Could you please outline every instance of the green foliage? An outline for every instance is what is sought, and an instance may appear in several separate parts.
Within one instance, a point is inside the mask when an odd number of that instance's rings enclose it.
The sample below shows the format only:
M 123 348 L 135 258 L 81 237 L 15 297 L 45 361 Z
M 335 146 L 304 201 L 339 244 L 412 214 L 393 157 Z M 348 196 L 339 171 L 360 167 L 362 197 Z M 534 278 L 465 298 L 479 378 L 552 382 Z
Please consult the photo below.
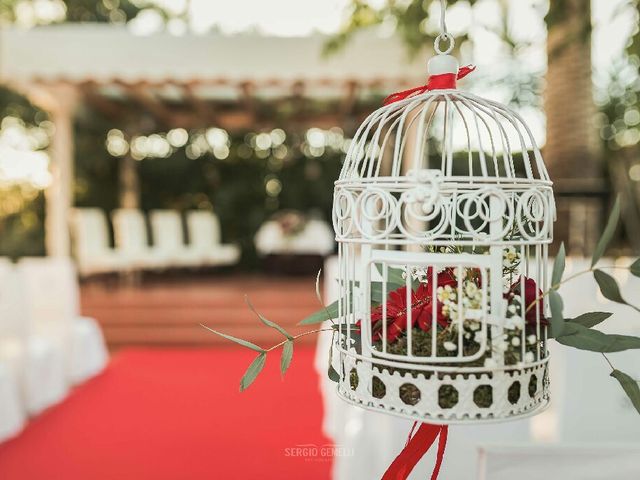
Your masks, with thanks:
M 386 0 L 376 7 L 364 0 L 351 0 L 347 8 L 347 20 L 336 35 L 327 43 L 326 48 L 327 53 L 335 52 L 341 48 L 359 31 L 384 24 L 393 24 L 397 34 L 406 46 L 411 56 L 415 55 L 427 45 L 432 45 L 435 38 L 439 32 L 438 28 L 440 11 L 438 6 L 437 11 L 438 19 L 429 19 L 432 4 L 440 2 L 436 0 L 410 0 L 406 2 L 398 2 L 394 0 Z M 476 4 L 476 0 L 450 0 L 448 4 L 463 3 L 470 5 Z M 465 34 L 458 37 L 458 46 L 468 39 Z M 428 27 L 428 19 L 432 21 Z
M 556 337 L 556 341 L 564 345 L 573 347 L 582 350 L 605 353 L 618 352 L 631 349 L 640 349 L 640 338 L 632 336 L 610 334 L 606 334 L 574 322 L 566 322 L 562 334 Z
M 240 385 L 240 390 L 241 392 L 247 389 L 254 381 L 262 370 L 265 364 L 266 360 L 266 353 L 262 352 L 255 359 L 249 366 L 247 370 L 241 380 Z
M 560 283 L 565 269 L 565 250 L 564 243 L 561 243 L 559 250 L 554 261 L 552 273 L 552 277 L 551 284 L 552 288 L 556 289 Z
M 90 0 L 58 0 L 64 6 L 64 15 L 57 19 L 46 17 L 40 19 L 37 15 L 28 21 L 40 25 L 54 22 L 112 23 L 125 23 L 136 17 L 141 11 L 150 9 L 156 11 L 167 21 L 171 16 L 167 11 L 157 4 L 149 0 L 104 0 L 100 1 Z M 11 23 L 21 20 L 17 11 L 18 6 L 25 7 L 33 6 L 37 0 L 0 0 L 0 21 Z
M 340 381 L 340 375 L 335 369 L 332 364 L 333 360 L 333 348 L 336 332 L 335 328 L 332 334 L 332 337 L 329 351 L 328 364 L 328 378 L 332 381 L 336 383 Z
M 637 381 L 630 376 L 614 368 L 610 375 L 618 381 L 632 403 L 637 412 L 640 413 L 640 388 Z
M 590 328 L 597 325 L 605 320 L 610 317 L 613 313 L 605 312 L 589 312 L 580 315 L 572 319 L 567 319 L 568 322 L 570 322 L 581 325 L 587 328 Z
M 299 322 L 299 325 L 311 325 L 321 323 L 328 320 L 338 319 L 339 307 L 339 301 L 336 301 L 331 304 L 327 306 L 320 309 Z
M 201 326 L 209 331 L 226 339 L 234 342 L 240 345 L 255 351 L 258 352 L 265 353 L 265 350 L 258 346 L 248 341 L 219 332 L 201 324 Z
M 595 266 L 605 252 L 616 230 L 620 216 L 620 200 L 619 196 L 616 200 L 605 229 L 598 242 L 594 251 L 592 259 L 591 266 Z
M 628 44 L 627 45 L 627 52 L 629 55 L 633 55 L 640 58 L 640 29 L 635 28 Z M 620 14 L 626 14 L 635 17 L 636 25 L 640 16 L 640 0 L 630 0 L 626 4 L 627 9 L 623 10 Z
M 18 257 L 27 255 L 32 256 L 44 255 L 44 194 L 33 187 L 25 185 L 3 185 L 0 189 L 0 256 Z M 0 124 L 5 117 L 13 117 L 22 121 L 26 127 L 32 128 L 39 127 L 44 128 L 48 123 L 48 118 L 46 114 L 34 106 L 25 98 L 12 91 L 0 86 Z M 0 0 L 0 11 L 3 4 Z
M 403 285 L 406 285 L 406 281 L 404 277 L 404 270 L 400 268 L 387 267 L 387 279 L 388 285 L 393 285 L 387 289 L 389 291 L 395 289 Z M 384 274 L 382 264 L 376 263 L 375 266 L 382 277 Z M 412 279 L 412 288 L 415 288 L 418 282 Z M 381 303 L 382 299 L 379 300 Z
M 616 280 L 611 276 L 601 270 L 596 269 L 593 272 L 594 277 L 598 285 L 600 290 L 604 297 L 614 302 L 624 304 L 629 306 L 640 312 L 640 309 L 629 303 L 623 298 Z
M 290 365 L 292 360 L 293 354 L 294 344 L 293 339 L 290 339 L 284 343 L 282 352 L 281 361 L 281 375 L 284 376 Z
M 561 297 L 559 293 L 555 290 L 551 290 L 549 293 L 549 298 L 551 311 L 552 315 L 551 322 L 551 327 L 550 338 L 556 338 L 563 333 L 565 326 L 565 322 L 563 316 L 563 302 Z
M 286 155 L 277 159 L 274 149 L 261 153 L 251 146 L 250 141 L 257 132 L 229 132 L 230 148 L 229 156 L 223 160 L 216 158 L 210 151 L 194 159 L 187 157 L 187 146 L 176 148 L 168 158 L 148 158 L 135 163 L 139 178 L 141 209 L 146 210 L 164 208 L 180 210 L 199 209 L 213 209 L 219 217 L 222 227 L 223 241 L 239 243 L 243 252 L 241 268 L 254 269 L 260 265 L 254 246 L 254 237 L 260 225 L 280 209 L 295 209 L 329 221 L 331 217 L 333 182 L 339 173 L 344 154 L 341 150 L 328 146 L 320 157 L 311 156 L 305 146 L 305 130 L 292 125 L 284 144 Z M 109 212 L 118 206 L 118 171 L 120 159 L 110 156 L 105 145 L 108 130 L 115 128 L 124 128 L 127 124 L 140 125 L 124 135 L 130 140 L 134 135 L 147 135 L 162 131 L 162 126 L 149 117 L 140 117 L 139 112 L 129 111 L 123 106 L 122 119 L 117 122 L 108 119 L 88 108 L 79 119 L 76 126 L 76 205 L 100 208 Z M 266 183 L 272 179 L 280 183 L 281 191 L 274 197 L 267 192 Z M 281 115 L 286 125 L 288 116 L 272 109 L 264 114 Z M 203 134 L 203 130 L 191 130 L 191 136 Z
M 40 256 L 44 254 L 44 196 L 43 192 L 35 190 L 29 187 L 14 186 L 0 188 L 0 256 L 15 258 L 23 256 Z
M 332 381 L 336 383 L 340 381 L 340 376 L 331 363 L 330 362 L 328 369 L 328 378 Z
M 261 322 L 267 326 L 276 330 L 286 337 L 289 340 L 293 340 L 293 336 L 292 336 L 283 328 L 279 325 L 272 321 L 268 319 L 258 312 L 245 294 L 245 300 L 250 309 L 257 315 Z
M 640 277 L 640 259 L 637 259 L 630 267 L 629 269 L 631 274 L 637 277 Z

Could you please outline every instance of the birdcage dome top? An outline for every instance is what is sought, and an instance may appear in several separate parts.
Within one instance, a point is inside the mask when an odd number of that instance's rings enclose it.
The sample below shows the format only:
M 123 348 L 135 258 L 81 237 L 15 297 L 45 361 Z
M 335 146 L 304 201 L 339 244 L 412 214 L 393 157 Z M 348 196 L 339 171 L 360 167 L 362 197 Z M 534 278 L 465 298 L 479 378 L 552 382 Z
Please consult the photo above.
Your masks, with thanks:
M 456 88 L 456 80 L 473 71 L 474 67 L 459 68 L 457 60 L 447 52 L 439 52 L 429 63 L 429 80 L 426 85 L 390 95 L 383 105 L 366 118 L 351 141 L 334 193 L 334 225 L 338 241 L 434 245 L 467 244 L 547 243 L 551 242 L 551 225 L 556 214 L 550 179 L 532 132 L 518 112 L 502 104 Z M 503 227 L 497 229 L 494 222 L 501 217 Z M 494 223 L 493 231 L 488 231 L 490 223 Z
M 458 89 L 438 89 L 432 90 L 385 105 L 370 114 L 358 129 L 349 149 L 337 184 L 356 182 L 374 183 L 414 181 L 419 172 L 426 171 L 440 175 L 444 181 L 480 185 L 484 183 L 551 185 L 550 179 L 532 132 L 518 112 L 504 105 Z

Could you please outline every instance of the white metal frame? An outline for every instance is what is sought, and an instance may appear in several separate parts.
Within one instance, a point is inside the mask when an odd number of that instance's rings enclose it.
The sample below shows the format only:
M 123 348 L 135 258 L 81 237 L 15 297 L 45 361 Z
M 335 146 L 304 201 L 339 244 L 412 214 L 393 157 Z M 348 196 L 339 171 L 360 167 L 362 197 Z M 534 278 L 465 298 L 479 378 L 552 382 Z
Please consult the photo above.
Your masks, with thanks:
M 494 101 L 454 89 L 429 91 L 379 108 L 363 122 L 352 141 L 334 191 L 333 223 L 339 252 L 339 332 L 333 343 L 340 357 L 338 394 L 347 401 L 367 408 L 417 420 L 444 423 L 492 422 L 536 414 L 549 403 L 545 314 L 549 307 L 536 301 L 531 316 L 525 313 L 530 279 L 537 290 L 548 290 L 547 259 L 556 209 L 550 179 L 532 133 L 518 113 Z M 406 352 L 387 353 L 389 286 L 388 268 L 399 268 L 405 277 L 407 325 L 413 325 L 412 272 L 417 268 L 431 272 L 431 332 L 436 331 L 439 304 L 434 295 L 443 268 L 476 268 L 480 273 L 482 308 L 476 312 L 462 308 L 463 283 L 460 277 L 455 287 L 460 315 L 457 319 L 458 351 L 455 356 L 437 354 L 435 334 L 430 356 L 415 356 L 412 350 L 412 328 L 405 328 Z M 380 266 L 382 323 L 381 340 L 374 341 L 371 328 L 373 276 Z M 468 320 L 480 322 L 479 350 L 470 355 L 463 354 L 462 336 Z M 458 403 L 444 408 L 438 403 L 438 390 L 447 385 L 457 389 Z M 399 388 L 407 382 L 421 392 L 415 405 L 407 405 L 399 395 Z M 485 384 L 492 390 L 492 404 L 480 406 L 474 400 L 474 391 Z M 504 279 L 503 257 L 509 251 L 518 259 L 512 278 Z M 516 330 L 506 326 L 511 315 L 522 316 L 522 325 Z M 512 342 L 516 363 L 503 352 L 505 338 Z M 509 302 L 520 307 L 516 314 L 507 313 L 505 290 L 511 291 Z M 384 396 L 373 396 L 373 377 L 384 385 Z M 361 352 L 354 347 L 357 329 L 361 328 Z M 517 401 L 507 395 L 510 388 L 519 390 Z M 478 366 L 477 361 L 488 355 L 491 361 Z M 459 252 L 440 252 L 445 247 Z

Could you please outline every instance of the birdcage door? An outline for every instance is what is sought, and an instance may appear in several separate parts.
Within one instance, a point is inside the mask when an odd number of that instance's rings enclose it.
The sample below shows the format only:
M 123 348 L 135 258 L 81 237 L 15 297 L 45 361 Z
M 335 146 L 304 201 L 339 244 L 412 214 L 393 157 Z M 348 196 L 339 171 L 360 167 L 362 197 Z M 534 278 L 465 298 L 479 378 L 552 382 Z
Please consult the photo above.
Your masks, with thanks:
M 468 364 L 485 357 L 489 337 L 488 328 L 490 321 L 490 256 L 465 253 L 434 253 L 363 249 L 363 290 L 362 317 L 371 321 L 363 321 L 363 343 L 366 353 L 378 358 L 404 362 Z

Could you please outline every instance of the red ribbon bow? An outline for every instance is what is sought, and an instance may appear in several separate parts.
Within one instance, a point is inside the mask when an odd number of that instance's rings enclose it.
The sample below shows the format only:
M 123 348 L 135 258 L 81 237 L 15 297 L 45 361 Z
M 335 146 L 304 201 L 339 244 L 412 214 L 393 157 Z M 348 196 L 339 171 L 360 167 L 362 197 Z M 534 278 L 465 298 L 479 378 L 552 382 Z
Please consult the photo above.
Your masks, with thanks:
M 437 480 L 444 455 L 447 441 L 448 429 L 446 425 L 421 424 L 416 433 L 412 435 L 418 422 L 415 422 L 410 432 L 405 447 L 389 467 L 382 478 L 382 480 L 405 480 L 419 461 L 439 437 L 436 461 L 432 474 L 431 480 Z
M 442 89 L 455 89 L 457 86 L 456 81 L 465 77 L 475 70 L 476 66 L 471 65 L 460 68 L 457 74 L 451 73 L 435 75 L 431 75 L 428 79 L 426 84 L 406 90 L 394 93 L 386 97 L 382 105 L 387 105 L 431 90 Z

